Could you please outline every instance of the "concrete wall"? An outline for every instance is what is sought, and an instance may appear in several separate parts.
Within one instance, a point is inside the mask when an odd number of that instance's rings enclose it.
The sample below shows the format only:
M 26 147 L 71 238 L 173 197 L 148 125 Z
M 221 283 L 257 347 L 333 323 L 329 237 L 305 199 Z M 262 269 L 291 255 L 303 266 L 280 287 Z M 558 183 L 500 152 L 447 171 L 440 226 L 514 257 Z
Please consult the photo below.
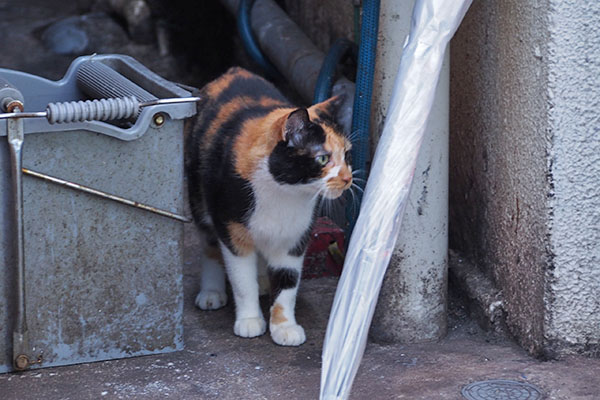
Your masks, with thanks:
M 502 2 L 475 0 L 451 44 L 450 179 L 450 242 L 452 247 L 469 256 L 494 279 L 503 291 L 508 322 L 521 344 L 532 352 L 540 351 L 543 325 L 544 272 L 550 259 L 547 249 L 546 201 L 549 190 L 547 157 L 548 139 L 546 92 L 546 65 L 542 53 L 547 38 L 544 5 L 540 4 L 538 9 L 521 6 L 521 0 L 510 0 Z
M 596 2 L 513 0 L 498 2 L 475 0 L 452 44 L 451 64 L 451 110 L 450 229 L 451 246 L 472 258 L 483 271 L 493 278 L 503 293 L 508 327 L 520 343 L 532 353 L 549 356 L 576 350 L 596 352 L 600 341 L 600 274 L 597 267 L 599 256 L 600 191 L 597 184 L 600 148 L 598 111 L 600 32 L 597 28 L 600 5 Z
M 600 7 L 600 2 L 584 2 L 573 0 L 550 0 L 548 54 L 548 84 L 549 120 L 552 145 L 548 156 L 552 188 L 549 204 L 550 247 L 553 257 L 552 267 L 547 272 L 545 330 L 545 338 L 549 348 L 559 351 L 564 347 L 573 347 L 600 355 L 600 129 Z

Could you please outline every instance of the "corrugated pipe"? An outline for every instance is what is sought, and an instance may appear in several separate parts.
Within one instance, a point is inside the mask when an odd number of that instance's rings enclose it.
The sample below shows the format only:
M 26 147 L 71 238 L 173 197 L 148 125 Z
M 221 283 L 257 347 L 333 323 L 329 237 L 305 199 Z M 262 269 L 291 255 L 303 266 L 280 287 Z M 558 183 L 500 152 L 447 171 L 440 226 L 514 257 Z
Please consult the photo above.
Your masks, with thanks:
M 379 19 L 380 0 L 363 0 L 363 8 L 357 69 L 351 133 L 353 138 L 352 157 L 352 168 L 356 171 L 355 176 L 358 186 L 364 189 L 367 177 L 367 161 L 370 156 L 369 142 L 370 132 L 370 120 L 373 80 L 375 69 L 376 54 Z M 349 237 L 354 227 L 358 213 L 359 208 L 350 203 L 346 207 L 346 214 L 348 221 L 347 237 Z M 357 200 L 359 207 L 362 200 L 362 190 L 357 195 Z

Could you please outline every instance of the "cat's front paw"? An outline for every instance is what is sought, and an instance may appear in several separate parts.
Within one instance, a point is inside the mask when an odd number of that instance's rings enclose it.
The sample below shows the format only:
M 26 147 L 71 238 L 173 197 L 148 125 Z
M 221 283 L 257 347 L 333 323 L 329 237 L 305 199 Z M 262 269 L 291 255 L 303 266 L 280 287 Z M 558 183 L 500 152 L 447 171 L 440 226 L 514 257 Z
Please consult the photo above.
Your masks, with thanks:
M 261 317 L 254 318 L 248 318 L 244 319 L 236 320 L 234 326 L 234 331 L 235 335 L 248 338 L 259 336 L 265 333 L 266 329 L 266 324 L 265 320 Z
M 270 329 L 271 333 L 272 340 L 277 344 L 283 346 L 298 346 L 304 343 L 306 339 L 305 333 L 303 327 L 297 324 L 292 324 L 288 325 L 284 324 L 274 325 L 272 324 Z
M 226 305 L 227 301 L 227 296 L 224 291 L 210 290 L 201 290 L 196 297 L 195 302 L 197 307 L 203 310 L 215 310 L 220 308 Z

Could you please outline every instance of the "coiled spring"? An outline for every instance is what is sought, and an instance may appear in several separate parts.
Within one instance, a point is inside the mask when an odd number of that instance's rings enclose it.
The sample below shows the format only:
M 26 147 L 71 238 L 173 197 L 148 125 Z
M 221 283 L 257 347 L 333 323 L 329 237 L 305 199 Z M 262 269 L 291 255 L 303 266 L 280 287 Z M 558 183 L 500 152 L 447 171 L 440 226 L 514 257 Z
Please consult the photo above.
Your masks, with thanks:
M 115 98 L 53 103 L 48 104 L 46 110 L 48 122 L 52 124 L 57 123 L 79 122 L 96 120 L 101 121 L 128 119 L 137 115 L 140 109 L 140 102 L 133 96 L 128 97 Z
M 15 118 L 47 118 L 48 122 L 52 124 L 57 123 L 62 123 L 92 121 L 107 121 L 123 119 L 129 119 L 137 117 L 141 108 L 149 106 L 175 104 L 200 101 L 201 97 L 190 97 L 157 99 L 141 102 L 134 96 L 126 97 L 67 102 L 53 103 L 47 104 L 46 111 L 36 112 L 18 112 L 0 113 L 0 119 Z

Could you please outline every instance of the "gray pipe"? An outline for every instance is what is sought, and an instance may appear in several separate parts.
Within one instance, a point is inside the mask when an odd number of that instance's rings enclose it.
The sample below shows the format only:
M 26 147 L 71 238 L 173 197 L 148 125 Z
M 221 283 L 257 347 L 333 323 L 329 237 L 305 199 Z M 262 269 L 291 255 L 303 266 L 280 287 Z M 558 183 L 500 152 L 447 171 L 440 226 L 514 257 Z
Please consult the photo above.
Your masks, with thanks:
M 310 40 L 304 33 L 273 0 L 256 0 L 251 13 L 251 24 L 254 32 L 264 53 L 286 79 L 307 103 L 311 103 L 313 98 L 318 75 L 325 56 Z M 332 91 L 333 95 L 345 94 L 345 100 L 338 114 L 338 122 L 346 132 L 350 131 L 354 90 L 354 84 L 345 78 L 340 78 L 334 85 Z M 220 0 L 234 16 L 239 6 L 239 0 Z

